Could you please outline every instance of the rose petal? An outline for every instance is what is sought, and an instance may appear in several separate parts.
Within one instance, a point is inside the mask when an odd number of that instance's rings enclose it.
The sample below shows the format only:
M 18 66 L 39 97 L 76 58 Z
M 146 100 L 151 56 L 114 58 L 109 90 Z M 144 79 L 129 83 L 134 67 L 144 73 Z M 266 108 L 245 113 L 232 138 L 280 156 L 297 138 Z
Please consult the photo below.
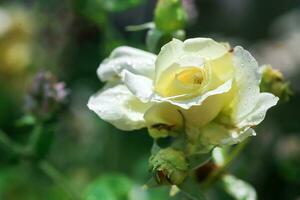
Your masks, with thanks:
M 133 94 L 134 96 L 138 97 L 141 101 L 146 102 L 148 102 L 150 99 L 153 93 L 152 90 L 152 85 L 153 81 L 145 76 L 137 75 L 126 70 L 125 69 L 122 73 L 122 79 L 124 83 Z
M 188 109 L 192 107 L 193 106 L 198 106 L 202 104 L 208 97 L 215 95 L 222 94 L 227 92 L 231 89 L 232 81 L 233 80 L 229 80 L 215 89 L 207 92 L 202 95 L 186 100 L 176 100 L 176 98 L 181 98 L 185 95 L 175 96 L 168 98 L 162 97 L 156 94 L 153 98 L 153 101 L 156 102 L 168 102 L 174 105 L 176 105 L 184 109 Z
M 152 106 L 146 112 L 144 116 L 148 129 L 149 132 L 151 136 L 156 138 L 159 137 L 166 137 L 166 136 L 175 134 L 178 129 L 182 128 L 183 124 L 183 117 L 178 107 L 168 103 L 159 103 L 161 104 L 156 104 Z
M 173 40 L 162 47 L 160 52 L 157 57 L 155 64 L 155 84 L 158 81 L 162 73 L 167 69 L 174 63 L 175 63 L 180 55 L 181 55 L 183 46 L 183 42 L 177 39 L 173 39 Z
M 260 92 L 258 101 L 256 104 L 255 108 L 247 115 L 243 121 L 238 124 L 238 127 L 243 127 L 247 126 L 250 127 L 258 125 L 258 124 L 264 120 L 267 110 L 272 107 L 276 105 L 279 99 L 279 98 L 270 93 L 261 93 Z
M 238 90 L 234 101 L 236 101 L 236 107 L 232 117 L 236 122 L 240 121 L 252 111 L 256 105 L 259 98 L 259 94 L 260 90 L 259 85 L 261 77 L 258 70 L 258 65 L 256 61 L 249 52 L 238 46 L 234 48 L 234 55 L 233 59 L 235 70 L 235 79 Z
M 193 39 L 188 39 L 184 41 L 183 51 L 194 54 L 198 55 L 203 58 L 210 60 L 213 60 L 218 58 L 222 56 L 228 52 L 228 49 L 223 45 L 209 38 L 191 38 Z
M 250 136 L 256 135 L 255 131 L 251 128 L 246 128 L 242 130 L 237 130 L 230 127 L 226 127 L 225 125 L 213 122 L 200 129 L 200 133 L 199 138 L 200 142 L 204 145 L 230 145 L 238 143 L 242 141 Z
M 90 97 L 88 104 L 89 109 L 95 112 L 99 117 L 108 122 L 109 122 L 119 129 L 124 130 L 130 130 L 139 129 L 145 127 L 145 122 L 143 116 L 146 111 L 150 106 L 150 104 L 145 104 L 140 101 L 129 91 L 125 85 L 118 85 L 111 87 L 107 87 Z
M 111 53 L 109 57 L 102 62 L 97 70 L 98 77 L 103 81 L 108 81 L 120 78 L 121 72 L 125 69 L 133 73 L 153 78 L 155 69 L 154 64 L 156 57 L 154 54 L 149 53 L 145 51 L 126 46 L 122 46 L 117 48 Z

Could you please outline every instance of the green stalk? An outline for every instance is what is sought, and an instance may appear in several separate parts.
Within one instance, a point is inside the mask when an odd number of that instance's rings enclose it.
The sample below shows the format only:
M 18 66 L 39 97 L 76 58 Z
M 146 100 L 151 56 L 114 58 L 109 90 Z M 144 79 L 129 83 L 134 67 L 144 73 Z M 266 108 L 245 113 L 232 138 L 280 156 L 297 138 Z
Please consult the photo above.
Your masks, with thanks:
M 226 170 L 236 157 L 238 156 L 248 143 L 249 139 L 239 144 L 231 151 L 229 155 L 226 159 L 223 166 L 220 167 L 216 170 L 212 172 L 212 173 L 206 180 L 202 185 L 202 186 L 204 189 L 208 189 L 211 185 L 215 183 L 215 182 Z
M 59 186 L 69 195 L 70 199 L 75 200 L 80 200 L 79 196 L 75 190 L 72 190 L 74 189 L 70 187 L 68 182 L 62 174 L 52 165 L 49 162 L 45 161 L 41 161 L 38 165 L 39 168 L 56 184 Z
M 42 132 L 40 126 L 38 126 L 36 131 L 33 134 L 29 143 L 29 149 L 18 144 L 13 142 L 7 135 L 6 133 L 1 130 L 0 131 L 0 146 L 1 146 L 5 149 L 18 156 L 20 156 L 20 158 L 33 158 L 31 153 L 34 153 L 34 147 L 38 141 L 41 136 Z M 59 186 L 69 195 L 70 199 L 74 200 L 78 200 L 80 199 L 78 194 L 71 188 L 66 180 L 62 174 L 54 167 L 48 162 L 46 161 L 42 161 L 38 163 L 38 167 L 56 184 Z
M 0 131 L 0 146 L 14 154 L 19 155 L 24 153 L 24 148 L 20 145 L 15 143 L 8 137 L 6 133 L 1 130 Z

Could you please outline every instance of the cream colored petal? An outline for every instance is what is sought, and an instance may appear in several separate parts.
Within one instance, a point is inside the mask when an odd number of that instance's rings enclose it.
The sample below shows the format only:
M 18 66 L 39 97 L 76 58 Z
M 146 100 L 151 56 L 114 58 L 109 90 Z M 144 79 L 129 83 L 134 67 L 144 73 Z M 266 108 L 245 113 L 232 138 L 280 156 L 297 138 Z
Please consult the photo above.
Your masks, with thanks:
M 250 136 L 256 135 L 255 131 L 251 128 L 246 128 L 241 130 L 237 129 L 233 129 L 232 127 L 228 127 L 225 125 L 213 122 L 200 129 L 199 142 L 204 145 L 221 145 L 219 146 L 226 145 L 230 145 L 235 144 L 241 142 L 245 139 Z
M 232 89 L 225 98 L 233 100 L 225 108 L 212 125 L 207 126 L 203 131 L 203 138 L 207 138 L 204 141 L 214 142 L 214 144 L 232 144 L 237 143 L 252 135 L 256 135 L 254 131 L 251 127 L 258 125 L 264 118 L 268 109 L 277 104 L 278 98 L 269 93 L 260 93 L 259 85 L 261 77 L 258 70 L 258 65 L 254 58 L 250 54 L 241 47 L 236 47 L 234 50 L 234 58 L 233 56 L 235 71 L 235 81 Z
M 247 127 L 243 129 L 242 129 L 237 132 L 235 130 L 231 130 L 230 133 L 231 138 L 230 136 L 230 138 L 226 139 L 223 141 L 224 145 L 230 145 L 239 143 L 243 141 L 247 138 L 251 136 L 256 136 L 256 133 L 254 129 Z
M 177 60 L 175 63 L 179 65 L 181 67 L 198 67 L 200 68 L 204 66 L 205 65 L 205 61 L 202 57 L 193 55 L 184 55 L 186 56 L 181 56 L 180 60 Z
M 255 131 L 251 127 L 258 125 L 264 118 L 268 109 L 277 104 L 278 98 L 271 94 L 267 93 L 259 93 L 259 99 L 256 103 L 255 107 L 243 120 L 236 124 L 233 123 L 219 122 L 216 120 L 199 130 L 200 140 L 202 144 L 209 145 L 228 145 L 235 144 L 241 142 L 245 139 L 250 136 L 256 135 Z
M 111 87 L 107 87 L 95 94 L 89 99 L 88 104 L 89 109 L 95 112 L 99 117 L 108 122 L 112 124 L 119 129 L 124 130 L 130 130 L 139 129 L 145 127 L 145 122 L 143 116 L 146 111 L 150 105 L 141 102 L 129 91 L 125 85 L 119 85 Z
M 204 101 L 202 105 L 198 106 L 194 106 L 187 110 L 183 109 L 181 111 L 184 116 L 185 120 L 185 122 L 186 132 L 190 140 L 194 141 L 198 138 L 201 133 L 202 135 L 202 131 L 201 129 L 205 127 L 213 121 L 219 114 L 226 103 L 227 103 L 223 96 L 227 94 L 221 94 L 219 95 L 214 95 L 209 97 Z
M 134 96 L 138 97 L 141 101 L 146 102 L 148 102 L 150 99 L 153 93 L 152 88 L 153 81 L 150 79 L 144 76 L 138 75 L 130 72 L 126 70 L 125 69 L 122 73 L 122 79 L 124 83 L 127 87 L 133 94 Z
M 183 56 L 162 73 L 161 73 L 160 78 L 156 83 L 154 90 L 161 96 L 166 97 L 170 97 L 187 94 L 192 95 L 198 94 L 202 92 L 207 88 L 208 82 L 212 82 L 211 78 L 211 74 L 210 65 L 205 63 L 205 60 L 198 56 L 185 55 L 187 56 Z
M 211 67 L 212 73 L 214 73 L 218 78 L 220 80 L 224 82 L 230 79 L 234 76 L 234 72 L 233 57 L 231 53 L 226 53 L 226 54 L 219 58 L 211 61 L 209 62 Z
M 103 81 L 108 81 L 121 78 L 120 77 L 121 72 L 125 69 L 133 73 L 141 75 L 148 77 L 153 78 L 155 69 L 154 64 L 156 57 L 154 54 L 149 53 L 145 51 L 126 46 L 122 46 L 117 48 L 111 53 L 109 57 L 102 62 L 97 70 L 98 77 Z
M 231 89 L 232 81 L 233 80 L 229 80 L 215 89 L 207 92 L 202 95 L 196 97 L 190 98 L 189 98 L 186 100 L 177 100 L 178 97 L 182 98 L 184 95 L 169 97 L 171 98 L 165 98 L 158 95 L 157 94 L 154 96 L 152 101 L 157 102 L 168 102 L 172 104 L 180 107 L 184 109 L 188 109 L 192 107 L 193 106 L 199 106 L 209 97 L 215 95 L 222 94 L 227 92 Z
M 191 126 L 200 128 L 201 127 L 207 124 L 213 120 L 220 112 L 224 106 L 225 103 L 223 95 L 214 95 L 209 97 L 199 106 L 194 106 L 187 110 L 183 109 L 181 110 L 185 118 L 186 124 L 187 127 L 191 127 Z
M 160 75 L 173 64 L 180 62 L 183 58 L 180 56 L 184 55 L 192 55 L 197 56 L 202 59 L 213 60 L 218 58 L 222 56 L 228 52 L 227 48 L 223 45 L 209 38 L 192 38 L 194 39 L 189 39 L 183 42 L 179 40 L 175 39 L 163 46 L 157 58 L 155 72 L 156 70 L 156 83 L 160 79 Z
M 260 93 L 259 96 L 258 102 L 257 102 L 255 107 L 247 116 L 247 117 L 236 126 L 241 127 L 252 127 L 257 125 L 263 121 L 265 117 L 267 110 L 272 107 L 276 105 L 279 99 L 279 98 L 270 93 Z
M 176 62 L 182 53 L 183 43 L 183 42 L 177 39 L 173 39 L 172 41 L 166 44 L 162 47 L 160 52 L 157 57 L 155 64 L 155 82 L 156 84 L 162 73 L 167 69 L 174 63 Z
M 189 53 L 195 54 L 200 56 L 201 57 L 209 60 L 213 60 L 218 58 L 221 57 L 228 52 L 227 48 L 223 45 L 209 38 L 193 38 L 184 41 L 183 51 Z
M 238 91 L 235 97 L 236 104 L 235 106 L 235 110 L 232 117 L 236 122 L 240 121 L 252 111 L 256 105 L 256 104 L 259 99 L 259 94 L 260 90 L 259 85 L 261 78 L 261 76 L 258 70 L 258 65 L 256 61 L 249 52 L 245 50 L 241 47 L 235 47 L 233 52 L 234 56 L 233 59 L 235 70 L 235 79 Z
M 183 126 L 183 122 L 184 120 L 179 108 L 171 104 L 165 102 L 163 103 L 154 104 L 151 108 L 150 107 L 147 111 L 144 116 L 148 129 L 150 135 L 155 138 L 161 137 L 165 137 L 171 135 L 175 135 L 177 130 L 181 129 Z

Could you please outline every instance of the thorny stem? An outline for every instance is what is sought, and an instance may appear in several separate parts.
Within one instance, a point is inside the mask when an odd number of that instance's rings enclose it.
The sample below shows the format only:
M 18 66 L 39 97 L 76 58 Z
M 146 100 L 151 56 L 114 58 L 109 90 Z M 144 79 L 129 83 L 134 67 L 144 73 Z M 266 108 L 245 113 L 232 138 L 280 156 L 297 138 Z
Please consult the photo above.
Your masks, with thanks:
M 227 169 L 234 159 L 238 156 L 248 143 L 249 141 L 249 139 L 239 144 L 231 151 L 229 155 L 226 159 L 223 166 L 219 167 L 218 169 L 213 172 L 212 173 L 206 180 L 203 184 L 202 186 L 204 189 L 208 189 L 222 174 Z

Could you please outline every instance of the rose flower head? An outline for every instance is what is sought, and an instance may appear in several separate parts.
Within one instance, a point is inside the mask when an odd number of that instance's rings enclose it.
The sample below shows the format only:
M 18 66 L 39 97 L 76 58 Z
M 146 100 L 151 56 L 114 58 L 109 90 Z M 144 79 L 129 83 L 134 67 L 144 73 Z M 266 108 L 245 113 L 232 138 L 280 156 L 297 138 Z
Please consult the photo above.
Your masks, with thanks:
M 107 82 L 105 87 L 89 99 L 88 107 L 104 120 L 109 122 L 121 130 L 132 130 L 147 127 L 151 136 L 155 138 L 171 136 L 175 137 L 180 134 L 186 134 L 190 144 L 195 149 L 199 148 L 206 149 L 215 146 L 235 144 L 240 142 L 249 136 L 255 135 L 254 127 L 263 121 L 268 109 L 277 104 L 279 98 L 270 93 L 260 91 L 261 74 L 257 62 L 250 53 L 239 46 L 232 49 L 227 45 L 215 41 L 209 38 L 194 38 L 183 41 L 174 39 L 162 47 L 158 55 L 130 47 L 125 46 L 116 48 L 107 59 L 100 64 L 97 73 L 101 81 Z

